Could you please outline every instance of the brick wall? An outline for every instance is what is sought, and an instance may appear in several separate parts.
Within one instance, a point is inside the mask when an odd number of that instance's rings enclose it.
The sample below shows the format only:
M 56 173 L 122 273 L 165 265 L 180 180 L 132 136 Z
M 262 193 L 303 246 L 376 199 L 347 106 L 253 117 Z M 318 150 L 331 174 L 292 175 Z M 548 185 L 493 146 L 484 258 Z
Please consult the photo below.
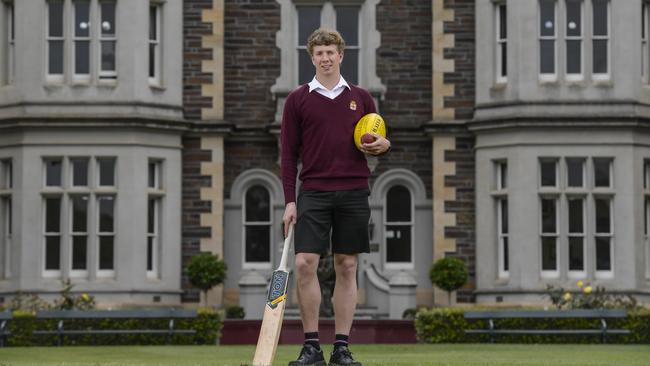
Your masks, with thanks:
M 209 213 L 211 209 L 211 202 L 200 200 L 200 191 L 201 187 L 209 187 L 211 183 L 211 177 L 201 175 L 201 163 L 211 161 L 211 152 L 200 148 L 201 139 L 198 137 L 187 137 L 183 139 L 184 150 L 182 155 L 183 169 L 182 206 L 182 258 L 183 268 L 185 269 L 190 258 L 199 253 L 201 238 L 209 238 L 211 235 L 209 228 L 200 226 L 200 215 L 203 213 Z M 190 287 L 187 277 L 183 271 L 182 280 L 182 288 L 184 291 L 181 298 L 183 302 L 198 302 L 200 298 L 200 292 Z
M 377 72 L 382 82 L 387 88 L 385 99 L 380 105 L 380 112 L 391 127 L 417 127 L 431 120 L 432 112 L 432 65 L 431 26 L 432 16 L 431 1 L 415 0 L 383 0 L 377 6 L 377 28 L 381 35 L 381 45 L 377 51 Z
M 255 168 L 267 170 L 279 176 L 280 174 L 280 167 L 276 163 L 278 156 L 278 150 L 275 140 L 259 141 L 252 141 L 226 140 L 224 147 L 226 156 L 224 174 L 224 199 L 230 198 L 230 193 L 232 185 L 237 176 L 246 170 Z
M 464 260 L 468 267 L 470 276 L 469 283 L 457 292 L 457 302 L 474 302 L 474 296 L 472 292 L 475 288 L 475 195 L 474 191 L 475 181 L 474 137 L 456 137 L 456 149 L 445 154 L 445 161 L 455 162 L 456 174 L 446 178 L 445 185 L 456 188 L 456 200 L 444 203 L 446 212 L 456 213 L 456 226 L 446 228 L 445 233 L 446 237 L 456 239 L 456 251 L 452 256 L 458 257 Z
M 454 84 L 455 95 L 450 97 L 445 97 L 445 108 L 455 108 L 455 117 L 459 120 L 468 120 L 472 118 L 475 101 L 475 8 L 474 0 L 445 0 L 445 7 L 454 10 L 454 22 L 444 22 L 444 32 L 450 34 L 454 33 L 455 39 L 455 48 L 445 49 L 444 54 L 445 59 L 454 59 L 455 71 L 450 73 L 445 73 L 444 78 L 444 83 Z
M 211 23 L 202 23 L 202 10 L 212 8 L 213 0 L 184 0 L 184 27 L 183 50 L 184 54 L 183 67 L 183 94 L 184 112 L 185 118 L 190 119 L 197 120 L 201 119 L 201 108 L 212 108 L 212 101 L 210 97 L 201 97 L 201 85 L 212 83 L 212 74 L 202 72 L 202 60 L 212 60 L 212 50 L 201 48 L 202 36 L 211 34 L 212 30 Z
M 224 64 L 225 70 L 224 91 L 225 119 L 235 125 L 264 126 L 273 122 L 275 113 L 275 103 L 270 92 L 270 88 L 280 74 L 280 51 L 276 45 L 276 33 L 280 28 L 280 7 L 276 0 L 227 0 L 225 4 L 225 57 Z

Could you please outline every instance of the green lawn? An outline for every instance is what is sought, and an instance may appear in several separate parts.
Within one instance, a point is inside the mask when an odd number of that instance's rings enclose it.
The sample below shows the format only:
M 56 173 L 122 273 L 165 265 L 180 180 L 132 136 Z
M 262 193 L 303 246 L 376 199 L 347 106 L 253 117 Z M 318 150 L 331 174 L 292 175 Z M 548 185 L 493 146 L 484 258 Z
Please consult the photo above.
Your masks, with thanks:
M 508 345 L 471 344 L 428 345 L 351 345 L 354 356 L 366 366 L 381 365 L 478 366 L 650 366 L 650 346 L 634 345 Z M 250 364 L 254 351 L 254 346 L 143 346 L 125 347 L 121 346 L 109 347 L 92 347 L 34 348 L 0 348 L 0 366 L 26 366 L 30 365 L 47 366 L 134 366 L 138 365 L 183 366 L 242 366 Z M 299 353 L 299 346 L 281 346 L 278 351 L 274 365 L 285 365 Z M 332 346 L 324 346 L 325 352 L 329 352 Z

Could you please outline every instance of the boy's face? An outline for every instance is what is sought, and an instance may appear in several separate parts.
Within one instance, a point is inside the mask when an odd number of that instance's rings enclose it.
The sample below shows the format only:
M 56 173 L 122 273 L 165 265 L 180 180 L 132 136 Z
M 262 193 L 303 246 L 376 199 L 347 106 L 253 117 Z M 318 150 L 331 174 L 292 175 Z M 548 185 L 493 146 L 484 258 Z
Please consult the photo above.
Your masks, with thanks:
M 340 68 L 343 58 L 343 54 L 339 53 L 336 45 L 318 45 L 313 47 L 312 56 L 312 62 L 316 70 L 316 76 L 330 77 L 340 75 Z

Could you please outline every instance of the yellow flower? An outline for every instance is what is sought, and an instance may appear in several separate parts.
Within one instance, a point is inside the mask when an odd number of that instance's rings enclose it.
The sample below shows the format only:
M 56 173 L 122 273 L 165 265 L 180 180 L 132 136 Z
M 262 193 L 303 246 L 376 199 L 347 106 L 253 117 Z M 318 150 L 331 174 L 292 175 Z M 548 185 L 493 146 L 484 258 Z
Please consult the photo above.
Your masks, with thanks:
M 90 299 L 89 295 L 85 293 L 81 295 L 82 299 L 82 300 L 87 301 L 91 300 Z
M 567 292 L 568 293 L 565 293 L 563 297 L 565 301 L 570 301 L 572 297 L 571 293 Z
M 577 285 L 580 289 L 581 288 L 584 286 L 584 282 L 581 280 L 580 279 L 577 283 Z
M 592 287 L 590 286 L 586 286 L 583 290 L 585 294 L 588 294 L 592 292 Z

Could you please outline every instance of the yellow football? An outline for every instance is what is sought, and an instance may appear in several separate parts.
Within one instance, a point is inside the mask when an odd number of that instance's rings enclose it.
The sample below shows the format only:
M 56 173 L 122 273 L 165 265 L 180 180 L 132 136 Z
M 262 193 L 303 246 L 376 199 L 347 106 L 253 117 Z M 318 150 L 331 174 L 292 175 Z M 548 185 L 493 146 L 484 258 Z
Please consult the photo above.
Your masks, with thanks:
M 376 139 L 371 135 L 372 133 L 377 134 L 383 137 L 386 137 L 386 127 L 383 119 L 378 113 L 370 113 L 363 116 L 357 123 L 354 132 L 354 142 L 357 148 L 360 149 L 362 144 L 372 142 Z

